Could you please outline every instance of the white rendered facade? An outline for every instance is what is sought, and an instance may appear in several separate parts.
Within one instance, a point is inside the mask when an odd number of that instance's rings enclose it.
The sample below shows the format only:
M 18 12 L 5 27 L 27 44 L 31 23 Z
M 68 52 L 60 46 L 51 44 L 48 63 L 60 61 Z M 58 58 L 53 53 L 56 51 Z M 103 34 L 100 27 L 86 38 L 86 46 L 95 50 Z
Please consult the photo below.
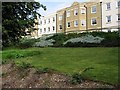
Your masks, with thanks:
M 107 32 L 110 31 L 118 31 L 118 27 L 120 23 L 120 11 L 119 13 L 120 5 L 119 7 L 120 2 L 119 4 L 120 0 L 101 0 L 102 2 L 102 25 L 103 31 Z
M 39 25 L 38 36 L 41 36 L 47 34 L 52 34 L 56 33 L 56 13 L 54 13 L 47 16 L 43 17 L 42 16 L 39 20 Z

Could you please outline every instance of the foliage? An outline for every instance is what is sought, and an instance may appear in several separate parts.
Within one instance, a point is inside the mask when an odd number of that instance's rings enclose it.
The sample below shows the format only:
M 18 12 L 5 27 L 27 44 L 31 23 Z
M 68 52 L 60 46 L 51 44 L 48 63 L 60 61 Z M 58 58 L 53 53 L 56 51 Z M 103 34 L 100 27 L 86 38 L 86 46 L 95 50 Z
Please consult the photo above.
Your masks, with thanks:
M 20 48 L 24 49 L 27 48 L 32 47 L 35 42 L 40 41 L 37 39 L 28 39 L 24 38 L 22 39 L 21 39 L 17 46 Z
M 91 35 L 85 35 L 87 36 L 77 37 L 79 38 L 74 38 L 70 39 L 63 43 L 63 45 L 67 46 L 66 45 L 67 43 L 74 43 L 72 44 L 76 43 L 75 44 L 80 42 L 84 44 L 85 43 L 101 43 L 101 41 L 105 38 L 97 37 L 99 36 L 95 37 Z M 68 45 L 69 45 L 70 44 L 68 44 Z
M 25 69 L 33 67 L 30 63 L 26 62 L 19 62 L 18 64 L 17 62 L 17 67 L 21 69 Z
M 60 34 L 56 34 L 49 38 L 47 39 L 51 39 L 55 40 L 55 42 L 53 46 L 56 47 L 61 47 L 63 42 L 65 41 L 67 37 L 66 36 L 64 33 L 58 33 Z
M 0 52 L 2 49 L 2 40 L 0 40 Z
M 13 59 L 26 57 L 30 56 L 42 54 L 41 53 L 40 51 L 33 51 L 19 50 L 10 50 L 8 51 L 3 51 L 2 54 L 2 59 Z
M 53 43 L 56 41 L 52 39 L 47 39 L 49 38 L 53 36 L 54 35 L 46 35 L 48 36 L 43 36 L 39 38 L 39 42 L 37 42 L 32 46 L 39 47 L 44 47 L 53 46 Z
M 120 42 L 119 32 L 86 32 L 84 33 L 72 33 L 64 34 L 62 33 L 56 34 L 49 38 L 47 39 L 54 39 L 55 41 L 55 42 L 53 46 L 56 47 L 61 47 L 66 46 L 73 47 L 73 46 L 76 47 L 89 47 L 87 46 L 92 47 L 99 47 L 97 46 L 106 47 L 114 47 L 119 46 L 119 43 L 117 42 Z M 88 37 L 86 41 L 86 39 L 84 39 L 84 43 L 79 42 L 75 43 L 68 42 L 66 45 L 62 44 L 64 43 L 68 40 L 70 39 L 77 38 L 79 39 L 79 36 L 81 39 L 81 37 L 85 38 L 86 36 L 90 36 L 92 37 Z M 90 43 L 96 41 L 100 42 L 100 38 L 101 39 L 103 38 L 105 39 L 101 40 L 101 43 Z M 97 40 L 92 39 L 95 38 L 96 36 L 96 39 L 99 39 Z M 77 41 L 79 41 L 78 39 Z
M 72 77 L 71 82 L 72 84 L 76 84 L 79 83 L 79 84 L 84 81 L 84 79 L 83 74 L 89 70 L 94 68 L 88 68 L 90 67 L 86 68 L 80 72 L 78 73 L 73 73 L 71 77 Z
M 41 16 L 37 11 L 38 9 L 42 7 L 45 11 L 46 10 L 46 6 L 43 5 L 37 2 L 3 2 L 2 5 L 2 29 L 3 45 L 4 47 L 16 44 L 17 43 L 18 43 L 21 37 L 21 36 L 25 36 L 26 35 L 26 31 L 24 30 L 31 28 L 33 28 L 36 23 L 37 25 L 37 22 L 35 21 L 37 18 L 37 16 Z
M 36 68 L 36 73 L 40 74 L 43 73 L 50 73 L 54 71 L 54 69 L 49 68 L 45 67 L 47 68 Z
M 53 46 L 53 44 L 54 40 L 50 39 L 51 40 L 42 40 L 38 42 L 37 42 L 33 45 L 36 47 L 44 47 Z

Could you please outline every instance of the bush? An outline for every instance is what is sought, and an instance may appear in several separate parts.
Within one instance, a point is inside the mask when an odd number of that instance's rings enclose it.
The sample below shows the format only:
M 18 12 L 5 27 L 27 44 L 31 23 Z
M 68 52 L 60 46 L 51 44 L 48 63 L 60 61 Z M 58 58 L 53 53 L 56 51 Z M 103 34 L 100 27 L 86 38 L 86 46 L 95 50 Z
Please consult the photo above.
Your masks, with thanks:
M 53 42 L 55 42 L 55 40 L 51 39 L 49 40 L 42 40 L 38 42 L 37 42 L 32 46 L 39 47 L 44 47 L 53 46 Z
M 70 39 L 63 43 L 64 46 L 72 47 L 76 47 L 83 46 L 81 47 L 86 46 L 84 47 L 89 46 L 96 46 L 100 44 L 102 40 L 103 40 L 105 39 L 97 36 L 95 37 L 91 35 L 85 35 L 87 36 L 83 36 L 76 38 Z
M 103 47 L 106 46 L 104 47 L 111 46 L 109 47 L 116 46 L 114 47 L 119 46 L 119 43 L 118 43 L 120 39 L 119 34 L 119 32 L 85 32 L 83 33 L 70 33 L 66 34 L 62 33 L 56 34 L 48 38 L 47 37 L 47 41 L 49 39 L 54 39 L 55 41 L 56 42 L 52 45 L 55 47 L 59 47 L 68 46 L 73 47 L 71 46 L 78 47 L 82 47 L 80 46 L 85 47 L 94 47 L 99 46 Z M 74 44 L 70 42 L 66 43 L 69 45 L 64 45 L 63 43 L 70 39 L 82 37 L 88 36 L 86 35 L 90 35 L 97 38 L 98 36 L 98 40 L 100 36 L 100 38 L 104 38 L 105 39 L 100 42 L 102 43 L 93 43 L 83 42 L 85 43 L 78 42 Z M 91 42 L 93 41 L 89 40 L 89 38 L 86 40 Z
M 83 76 L 84 73 L 91 69 L 95 69 L 91 67 L 89 67 L 84 69 L 78 73 L 74 73 L 72 74 L 70 82 L 73 84 L 79 84 L 85 80 Z
M 25 39 L 21 39 L 19 44 L 17 45 L 18 47 L 23 49 L 27 48 L 32 47 L 34 43 L 38 41 L 38 39 L 29 39 L 23 38 Z
M 19 62 L 18 64 L 17 62 L 17 67 L 21 69 L 25 69 L 33 67 L 30 63 L 26 62 Z

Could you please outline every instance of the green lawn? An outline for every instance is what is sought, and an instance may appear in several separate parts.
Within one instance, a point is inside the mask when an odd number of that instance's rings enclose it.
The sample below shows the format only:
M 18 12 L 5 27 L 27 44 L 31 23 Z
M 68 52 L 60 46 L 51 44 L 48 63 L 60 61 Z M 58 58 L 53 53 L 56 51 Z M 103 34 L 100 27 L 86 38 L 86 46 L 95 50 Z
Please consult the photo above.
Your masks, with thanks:
M 70 74 L 76 72 L 78 72 L 88 67 L 90 67 L 95 68 L 90 70 L 84 74 L 84 77 L 91 79 L 105 82 L 113 84 L 117 84 L 118 82 L 118 48 L 106 48 L 102 47 L 100 48 L 31 48 L 24 50 L 24 52 L 29 52 L 27 51 L 33 52 L 37 51 L 41 52 L 38 54 L 32 55 L 34 56 L 28 55 L 30 56 L 26 57 L 15 59 L 17 63 L 18 62 L 25 61 L 30 63 L 36 67 L 46 67 L 54 69 L 59 71 L 60 72 Z M 4 57 L 3 59 L 5 58 L 4 54 L 9 50 L 6 50 L 2 52 Z M 17 48 L 15 51 L 21 51 L 23 50 L 17 50 Z M 10 49 L 9 52 L 10 54 Z

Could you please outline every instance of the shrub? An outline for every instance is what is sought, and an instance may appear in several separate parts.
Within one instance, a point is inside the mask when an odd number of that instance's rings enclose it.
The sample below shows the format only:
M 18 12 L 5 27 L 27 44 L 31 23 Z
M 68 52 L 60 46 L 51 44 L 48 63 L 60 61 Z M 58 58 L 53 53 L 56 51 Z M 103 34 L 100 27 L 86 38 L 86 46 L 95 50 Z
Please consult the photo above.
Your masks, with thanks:
M 42 40 L 38 42 L 37 42 L 32 46 L 39 47 L 44 47 L 53 46 L 53 42 L 55 42 L 55 40 L 51 39 L 49 40 Z
M 94 69 L 91 67 L 89 67 L 84 69 L 78 73 L 74 73 L 72 74 L 70 82 L 73 84 L 77 84 L 78 83 L 79 84 L 85 80 L 83 76 L 84 73 L 91 69 Z
M 34 43 L 38 41 L 38 39 L 29 39 L 23 38 L 25 39 L 21 39 L 19 44 L 17 45 L 19 48 L 23 48 L 23 49 L 27 48 L 32 47 Z
M 85 32 L 83 33 L 67 33 L 69 34 L 59 33 L 54 35 L 48 38 L 47 37 L 47 41 L 49 39 L 54 39 L 55 41 L 53 46 L 56 47 L 60 47 L 67 46 L 71 45 L 69 46 L 72 46 L 77 47 L 75 46 L 82 47 L 80 46 L 84 47 L 88 47 L 86 46 L 90 47 L 103 46 L 101 47 L 106 46 L 104 47 L 111 46 L 109 47 L 114 46 L 119 46 L 119 43 L 118 43 L 120 39 L 119 34 L 119 32 Z M 92 43 L 84 42 L 85 43 L 78 42 L 74 44 L 70 42 L 66 43 L 70 45 L 68 45 L 64 45 L 63 42 L 64 44 L 67 40 L 75 38 L 84 37 L 88 35 L 92 35 L 90 36 L 96 37 L 97 40 L 97 37 L 104 38 L 101 42 L 102 43 Z M 91 41 L 92 42 L 92 40 L 89 40 L 89 38 L 86 40 L 89 41 L 87 40 Z
M 33 67 L 30 63 L 26 62 L 19 62 L 18 64 L 17 62 L 17 67 L 21 69 L 25 69 Z
M 87 36 L 83 36 L 76 38 L 70 39 L 63 43 L 64 46 L 70 46 L 74 47 L 83 46 L 95 46 L 100 44 L 102 40 L 103 40 L 105 39 L 97 36 L 95 37 L 91 35 L 85 35 Z

